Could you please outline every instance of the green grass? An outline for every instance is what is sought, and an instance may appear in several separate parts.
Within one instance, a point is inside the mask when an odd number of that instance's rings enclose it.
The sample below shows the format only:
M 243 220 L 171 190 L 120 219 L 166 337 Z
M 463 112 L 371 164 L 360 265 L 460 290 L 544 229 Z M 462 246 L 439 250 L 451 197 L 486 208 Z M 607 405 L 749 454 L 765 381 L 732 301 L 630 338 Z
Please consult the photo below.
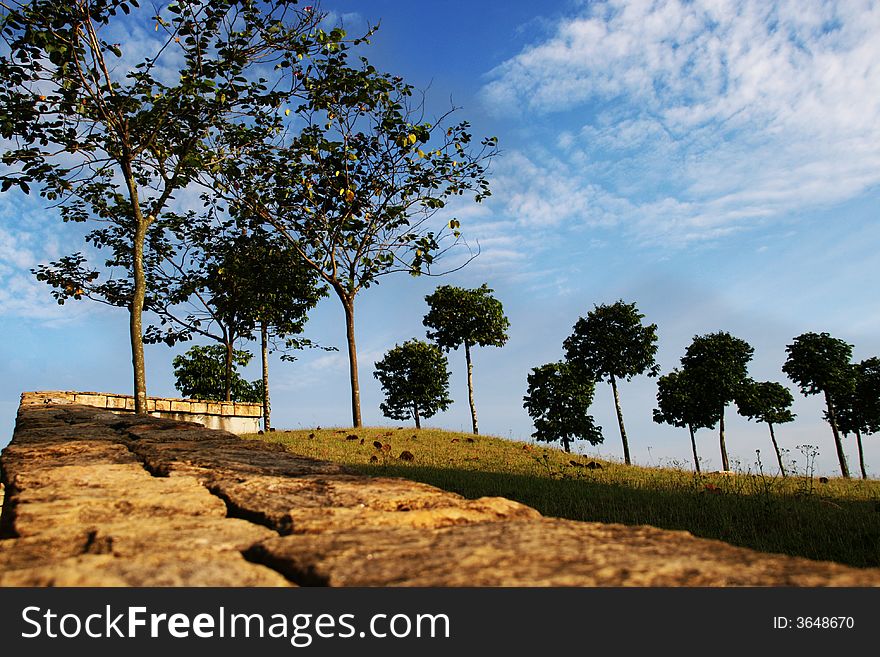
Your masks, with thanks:
M 339 462 L 366 474 L 398 476 L 431 484 L 467 497 L 504 496 L 532 506 L 545 515 L 578 520 L 652 525 L 663 528 L 685 530 L 697 535 L 759 550 L 840 562 L 860 567 L 880 566 L 880 481 L 830 479 L 827 484 L 803 473 L 784 478 L 746 472 L 729 475 L 701 475 L 681 469 L 630 466 L 567 453 L 550 447 L 490 437 L 427 429 L 362 428 L 305 430 L 245 436 L 282 443 L 293 453 Z M 411 463 L 397 458 L 405 449 L 416 457 Z M 599 470 L 582 466 L 594 460 L 604 466 Z M 389 451 L 375 448 L 374 440 L 390 446 Z M 359 440 L 345 439 L 356 434 Z

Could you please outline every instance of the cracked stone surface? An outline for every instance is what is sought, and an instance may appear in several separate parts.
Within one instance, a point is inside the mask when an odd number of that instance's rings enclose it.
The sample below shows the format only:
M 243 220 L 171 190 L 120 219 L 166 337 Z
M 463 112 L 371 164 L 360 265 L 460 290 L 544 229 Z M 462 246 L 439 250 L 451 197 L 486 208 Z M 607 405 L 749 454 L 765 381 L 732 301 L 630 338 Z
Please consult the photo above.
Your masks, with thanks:
M 246 440 L 192 423 L 112 414 L 105 410 L 53 400 L 36 403 L 23 396 L 12 443 L 0 454 L 4 498 L 0 529 L 0 586 L 19 586 L 651 586 L 880 586 L 880 569 L 857 569 L 831 563 L 756 552 L 676 531 L 545 518 L 532 508 L 504 498 L 467 499 L 428 485 L 399 479 L 355 474 L 338 465 L 289 454 L 281 445 Z

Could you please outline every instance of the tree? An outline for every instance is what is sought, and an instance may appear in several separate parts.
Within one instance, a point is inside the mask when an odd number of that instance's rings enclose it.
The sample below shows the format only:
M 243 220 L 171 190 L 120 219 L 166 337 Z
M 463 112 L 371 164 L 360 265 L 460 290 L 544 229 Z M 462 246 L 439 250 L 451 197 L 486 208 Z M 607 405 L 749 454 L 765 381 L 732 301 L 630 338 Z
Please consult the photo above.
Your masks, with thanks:
M 686 370 L 676 369 L 658 379 L 657 403 L 659 407 L 653 411 L 653 422 L 669 424 L 678 427 L 687 427 L 690 434 L 696 473 L 701 472 L 695 437 L 695 431 L 701 428 L 712 428 L 718 420 L 717 405 L 705 395 L 705 391 L 693 381 Z
M 536 431 L 532 435 L 536 440 L 546 442 L 561 441 L 566 452 L 570 452 L 570 443 L 574 440 L 581 439 L 586 440 L 593 445 L 603 442 L 601 427 L 597 426 L 593 417 L 588 414 L 594 395 L 595 382 L 566 362 L 556 362 L 533 368 L 528 377 L 528 391 L 524 399 L 524 407 L 533 420 Z
M 848 479 L 850 475 L 837 424 L 835 398 L 839 395 L 844 395 L 851 382 L 852 373 L 851 368 L 852 345 L 825 333 L 808 332 L 796 337 L 791 344 L 786 347 L 787 358 L 782 368 L 783 372 L 797 385 L 805 396 L 822 393 L 826 403 L 826 417 L 831 427 L 842 476 Z
M 473 390 L 471 347 L 477 345 L 502 347 L 508 339 L 506 331 L 509 326 L 509 321 L 503 312 L 502 304 L 490 294 L 494 292 L 485 283 L 476 289 L 466 289 L 446 285 L 438 287 L 432 294 L 424 297 L 430 308 L 422 323 L 430 329 L 427 336 L 447 351 L 464 345 L 467 368 L 468 391 L 473 433 L 478 434 L 478 425 Z
M 852 366 L 851 373 L 851 382 L 843 393 L 835 398 L 835 412 L 839 429 L 845 436 L 852 433 L 856 436 L 861 474 L 863 479 L 867 479 L 863 450 L 862 434 L 872 434 L 880 431 L 880 358 L 872 357 Z
M 222 345 L 192 346 L 185 354 L 176 356 L 172 362 L 176 379 L 175 386 L 185 398 L 209 400 L 220 400 L 246 402 L 261 402 L 263 398 L 261 381 L 248 382 L 241 377 L 236 370 L 236 366 L 246 367 L 252 358 L 252 354 L 246 351 L 236 350 L 233 355 L 233 364 L 231 394 L 226 392 L 226 350 Z
M 429 418 L 448 407 L 453 402 L 448 396 L 448 379 L 447 360 L 441 349 L 433 344 L 414 339 L 396 346 L 387 352 L 382 360 L 375 364 L 374 376 L 379 380 L 385 393 L 385 401 L 379 406 L 385 416 L 395 419 L 414 419 L 416 428 L 421 428 L 420 417 Z
M 110 274 L 103 288 L 93 285 L 93 293 L 107 303 L 128 308 L 136 413 L 146 413 L 146 387 L 141 320 L 148 293 L 143 261 L 154 244 L 166 247 L 165 232 L 184 219 L 169 208 L 176 194 L 187 188 L 201 172 L 215 165 L 215 155 L 204 148 L 205 140 L 232 118 L 252 115 L 272 105 L 298 85 L 299 60 L 287 54 L 309 54 L 319 47 L 311 33 L 321 17 L 313 12 L 294 9 L 295 0 L 269 0 L 258 4 L 248 0 L 176 0 L 153 17 L 138 10 L 137 0 L 35 0 L 3 4 L 2 37 L 8 45 L 0 59 L 0 136 L 14 143 L 1 157 L 10 172 L 0 175 L 3 192 L 16 184 L 26 194 L 35 183 L 41 195 L 57 207 L 64 221 L 97 221 L 106 227 L 91 232 L 86 239 L 99 248 L 116 242 L 107 264 Z M 123 58 L 123 44 L 106 41 L 107 29 L 115 15 L 133 13 L 130 19 L 155 24 L 156 41 L 140 40 L 131 51 L 148 50 L 150 54 L 138 63 Z M 82 271 L 83 255 L 77 253 L 38 271 L 38 277 L 54 287 L 57 301 L 83 298 L 83 283 L 95 283 L 96 277 L 85 280 L 65 275 Z M 288 83 L 267 86 L 257 70 L 277 62 L 288 66 L 278 71 Z
M 631 460 L 617 385 L 617 379 L 629 379 L 647 371 L 649 376 L 657 376 L 658 368 L 655 362 L 657 347 L 656 324 L 643 325 L 641 321 L 645 316 L 638 312 L 636 304 L 625 304 L 622 300 L 613 304 L 597 306 L 583 318 L 579 318 L 573 328 L 573 332 L 564 342 L 566 360 L 581 368 L 597 381 L 608 380 L 612 388 L 620 433 L 623 445 L 625 463 L 630 464 Z
M 761 382 L 746 380 L 737 392 L 736 401 L 739 413 L 749 419 L 767 423 L 769 428 L 771 439 L 777 458 L 781 474 L 784 478 L 786 474 L 781 453 L 775 437 L 774 425 L 794 421 L 795 415 L 790 411 L 793 401 L 792 393 L 784 386 L 778 383 L 769 381 Z
M 362 58 L 359 66 L 349 66 L 345 51 L 315 64 L 304 84 L 308 97 L 296 110 L 295 118 L 303 128 L 282 144 L 268 143 L 261 148 L 241 151 L 242 164 L 227 171 L 219 188 L 229 190 L 236 204 L 280 233 L 321 276 L 340 300 L 344 311 L 350 375 L 353 426 L 361 426 L 360 396 L 355 335 L 355 299 L 360 291 L 378 283 L 382 276 L 397 272 L 438 275 L 431 267 L 441 254 L 460 240 L 460 224 L 455 218 L 434 226 L 432 219 L 450 198 L 471 194 L 477 203 L 489 195 L 485 164 L 496 151 L 495 138 L 484 139 L 479 148 L 472 148 L 468 122 L 445 126 L 455 107 L 432 124 L 422 120 L 423 106 L 412 102 L 413 88 L 399 77 L 379 72 Z
M 747 342 L 726 332 L 717 332 L 700 336 L 695 336 L 681 360 L 682 365 L 695 385 L 701 387 L 707 396 L 707 400 L 716 410 L 719 427 L 719 440 L 722 459 L 722 466 L 725 471 L 730 470 L 725 441 L 724 411 L 727 405 L 735 400 L 737 392 L 747 377 L 747 366 L 752 357 L 754 350 Z
M 178 241 L 181 245 L 179 258 L 164 258 L 149 274 L 165 292 L 153 307 L 165 329 L 149 326 L 145 340 L 171 344 L 197 334 L 217 341 L 225 347 L 226 393 L 227 399 L 231 391 L 234 347 L 237 341 L 253 339 L 257 330 L 260 335 L 263 378 L 264 428 L 268 431 L 270 427 L 268 368 L 269 337 L 285 338 L 287 346 L 314 346 L 310 341 L 294 337 L 302 333 L 310 311 L 327 293 L 315 273 L 286 242 L 261 230 L 248 230 L 207 217 L 192 217 L 185 228 L 178 231 Z

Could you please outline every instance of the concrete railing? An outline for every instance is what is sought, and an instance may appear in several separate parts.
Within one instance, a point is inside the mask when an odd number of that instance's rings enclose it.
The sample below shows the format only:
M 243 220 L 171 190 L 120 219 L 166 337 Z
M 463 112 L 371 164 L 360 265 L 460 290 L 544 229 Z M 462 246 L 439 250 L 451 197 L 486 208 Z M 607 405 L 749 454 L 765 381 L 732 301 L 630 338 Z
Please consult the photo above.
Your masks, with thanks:
M 262 414 L 262 405 L 258 403 L 232 402 L 170 398 L 147 397 L 147 411 L 151 416 L 180 421 L 196 422 L 208 428 L 228 431 L 235 434 L 255 433 L 259 431 Z M 67 391 L 38 391 L 21 393 L 21 405 L 40 404 L 72 403 L 90 406 L 107 410 L 117 414 L 128 414 L 134 412 L 134 398 L 130 395 L 110 393 Z

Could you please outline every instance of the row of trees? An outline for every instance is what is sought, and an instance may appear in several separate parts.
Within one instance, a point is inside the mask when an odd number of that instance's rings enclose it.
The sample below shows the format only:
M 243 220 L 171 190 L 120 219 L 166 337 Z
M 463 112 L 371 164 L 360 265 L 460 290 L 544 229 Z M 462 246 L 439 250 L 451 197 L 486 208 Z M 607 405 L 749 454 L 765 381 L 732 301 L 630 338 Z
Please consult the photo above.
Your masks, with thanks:
M 608 380 L 613 391 L 625 462 L 629 464 L 631 460 L 616 381 L 640 375 L 656 376 L 660 371 L 655 361 L 657 337 L 655 324 L 646 325 L 635 304 L 617 303 L 597 306 L 575 324 L 572 334 L 564 341 L 565 361 L 534 368 L 528 377 L 528 391 L 523 404 L 536 424 L 535 439 L 561 442 L 567 451 L 575 438 L 597 444 L 604 439 L 589 412 L 596 382 Z M 751 380 L 747 372 L 754 350 L 747 342 L 724 331 L 694 337 L 676 369 L 659 378 L 653 421 L 689 429 L 696 471 L 701 471 L 695 436 L 697 429 L 718 427 L 723 470 L 730 469 L 725 438 L 725 410 L 733 402 L 742 416 L 767 424 L 782 476 L 787 473 L 773 427 L 794 420 L 792 393 L 779 382 Z M 862 436 L 880 431 L 880 359 L 873 357 L 858 363 L 851 362 L 852 346 L 826 333 L 806 333 L 796 337 L 786 350 L 788 355 L 782 370 L 805 395 L 823 394 L 826 404 L 825 418 L 831 426 L 842 476 L 850 476 L 840 434 L 855 434 L 862 477 L 867 478 L 864 462 Z
M 349 360 L 353 425 L 361 425 L 355 325 L 355 298 L 388 273 L 438 274 L 431 266 L 444 251 L 462 242 L 459 221 L 431 221 L 452 197 L 469 196 L 478 203 L 490 193 L 484 172 L 497 147 L 494 137 L 474 143 L 467 122 L 451 123 L 454 107 L 431 122 L 426 121 L 424 102 L 401 77 L 379 71 L 362 55 L 375 31 L 350 39 L 340 27 L 328 28 L 323 12 L 292 0 L 177 0 L 157 10 L 140 10 L 137 0 L 15 0 L 3 4 L 0 34 L 6 45 L 0 56 L 0 135 L 13 145 L 3 153 L 0 188 L 30 192 L 32 185 L 68 221 L 95 224 L 85 241 L 108 255 L 100 265 L 78 252 L 35 269 L 36 276 L 50 285 L 59 303 L 87 298 L 128 310 L 136 413 L 147 409 L 143 342 L 174 343 L 197 336 L 216 341 L 224 350 L 224 397 L 233 396 L 236 343 L 260 337 L 263 367 L 262 396 L 269 425 L 267 354 L 273 345 L 286 349 L 311 345 L 300 337 L 309 310 L 331 291 L 343 305 Z M 109 36 L 126 30 L 155 36 L 138 40 L 137 51 L 152 50 L 140 62 Z M 158 320 L 145 328 L 144 313 Z

